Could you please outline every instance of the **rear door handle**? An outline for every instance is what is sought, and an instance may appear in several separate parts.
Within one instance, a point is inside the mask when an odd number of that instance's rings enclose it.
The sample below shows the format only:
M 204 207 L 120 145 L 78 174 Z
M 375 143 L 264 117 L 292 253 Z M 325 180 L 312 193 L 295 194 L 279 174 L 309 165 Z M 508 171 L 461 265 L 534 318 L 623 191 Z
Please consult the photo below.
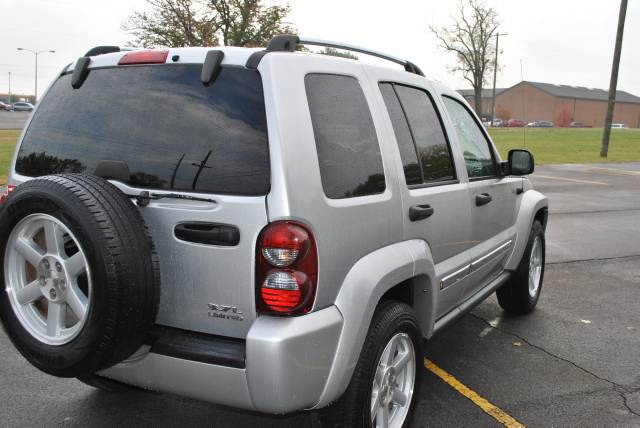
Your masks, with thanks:
M 490 194 L 486 193 L 481 193 L 483 194 L 476 195 L 476 201 L 475 199 L 476 206 L 480 206 L 485 205 L 491 202 L 492 201 L 492 197 Z
M 415 205 L 409 208 L 409 217 L 411 221 L 418 221 L 429 217 L 434 214 L 434 210 L 428 203 L 423 205 Z
M 190 223 L 183 223 L 176 225 L 174 231 L 175 235 L 179 240 L 209 245 L 222 246 L 234 246 L 238 244 L 240 239 L 240 233 L 237 227 L 230 225 L 213 223 L 199 222 L 194 222 Z

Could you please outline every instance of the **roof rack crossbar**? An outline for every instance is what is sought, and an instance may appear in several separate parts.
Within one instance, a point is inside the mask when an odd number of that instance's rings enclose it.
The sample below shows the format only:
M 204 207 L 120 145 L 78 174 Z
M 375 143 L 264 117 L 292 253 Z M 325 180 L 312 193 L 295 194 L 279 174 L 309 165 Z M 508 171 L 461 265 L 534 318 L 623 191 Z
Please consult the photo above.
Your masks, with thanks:
M 398 58 L 384 53 L 353 45 L 325 40 L 292 35 L 280 35 L 274 37 L 269 44 L 265 51 L 261 51 L 254 54 L 247 63 L 247 67 L 256 68 L 264 55 L 269 52 L 284 51 L 293 51 L 294 44 L 311 45 L 320 46 L 347 50 L 361 53 L 387 60 L 403 66 L 407 72 L 413 73 L 424 77 L 424 73 L 414 64 L 409 61 Z

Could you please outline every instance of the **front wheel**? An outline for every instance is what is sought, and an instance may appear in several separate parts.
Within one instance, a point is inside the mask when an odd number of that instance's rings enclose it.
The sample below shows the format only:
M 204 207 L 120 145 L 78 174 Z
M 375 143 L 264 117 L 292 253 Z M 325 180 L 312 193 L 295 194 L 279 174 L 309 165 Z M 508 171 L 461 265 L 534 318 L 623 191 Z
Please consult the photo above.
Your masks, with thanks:
M 325 426 L 335 427 L 400 428 L 409 426 L 420 382 L 420 363 L 422 356 L 422 336 L 412 309 L 404 303 L 393 301 L 385 301 L 378 306 L 372 321 L 358 362 L 351 381 L 344 395 L 333 405 L 324 411 Z
M 530 313 L 536 306 L 541 292 L 544 275 L 545 257 L 545 243 L 544 230 L 542 224 L 536 220 L 532 226 L 526 249 L 520 262 L 509 281 L 496 291 L 497 298 L 500 305 L 505 311 L 513 314 L 520 315 Z

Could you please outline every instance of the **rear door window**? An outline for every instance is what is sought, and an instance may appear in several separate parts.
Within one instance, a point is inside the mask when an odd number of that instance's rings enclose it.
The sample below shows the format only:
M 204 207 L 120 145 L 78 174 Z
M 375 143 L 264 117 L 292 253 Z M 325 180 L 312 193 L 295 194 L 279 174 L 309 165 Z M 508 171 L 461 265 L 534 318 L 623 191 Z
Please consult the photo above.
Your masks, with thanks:
M 354 77 L 326 74 L 309 74 L 304 78 L 320 167 L 321 179 L 325 195 L 332 199 L 338 199 L 382 193 L 385 189 L 385 179 L 381 154 L 372 117 L 366 99 L 358 81 Z
M 429 94 L 423 90 L 398 84 L 382 83 L 380 87 L 391 118 L 403 163 L 406 181 L 408 185 L 417 184 L 430 184 L 455 180 L 455 172 L 450 149 L 439 115 Z
M 76 90 L 71 88 L 71 75 L 67 74 L 57 80 L 41 103 L 25 135 L 17 157 L 16 172 L 29 176 L 75 172 L 93 173 L 102 161 L 123 161 L 129 169 L 127 184 L 135 187 L 241 195 L 265 195 L 270 190 L 270 173 L 265 109 L 260 76 L 256 71 L 237 67 L 224 67 L 212 86 L 203 86 L 200 80 L 201 64 L 132 66 L 93 69 L 82 87 Z

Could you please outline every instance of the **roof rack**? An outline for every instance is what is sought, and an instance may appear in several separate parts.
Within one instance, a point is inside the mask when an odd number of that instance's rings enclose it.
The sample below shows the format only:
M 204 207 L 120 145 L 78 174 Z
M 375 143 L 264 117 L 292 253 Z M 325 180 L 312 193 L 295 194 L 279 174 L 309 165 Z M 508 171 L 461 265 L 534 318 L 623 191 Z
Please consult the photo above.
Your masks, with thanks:
M 85 53 L 84 57 L 89 57 L 94 56 L 101 55 L 109 53 L 118 52 L 120 51 L 120 47 L 116 46 L 96 46 Z
M 301 37 L 294 35 L 278 35 L 271 40 L 265 50 L 254 53 L 248 60 L 246 64 L 247 68 L 257 68 L 263 56 L 270 52 L 293 52 L 297 44 L 321 46 L 348 50 L 366 54 L 393 62 L 403 66 L 407 72 L 423 76 L 424 74 L 419 67 L 409 61 L 405 60 L 383 53 L 365 48 L 353 45 L 325 40 L 312 38 Z
M 144 49 L 137 47 L 130 47 L 108 46 L 96 46 L 85 53 L 84 57 L 89 57 L 101 55 L 110 53 L 119 52 L 131 51 L 135 50 Z

